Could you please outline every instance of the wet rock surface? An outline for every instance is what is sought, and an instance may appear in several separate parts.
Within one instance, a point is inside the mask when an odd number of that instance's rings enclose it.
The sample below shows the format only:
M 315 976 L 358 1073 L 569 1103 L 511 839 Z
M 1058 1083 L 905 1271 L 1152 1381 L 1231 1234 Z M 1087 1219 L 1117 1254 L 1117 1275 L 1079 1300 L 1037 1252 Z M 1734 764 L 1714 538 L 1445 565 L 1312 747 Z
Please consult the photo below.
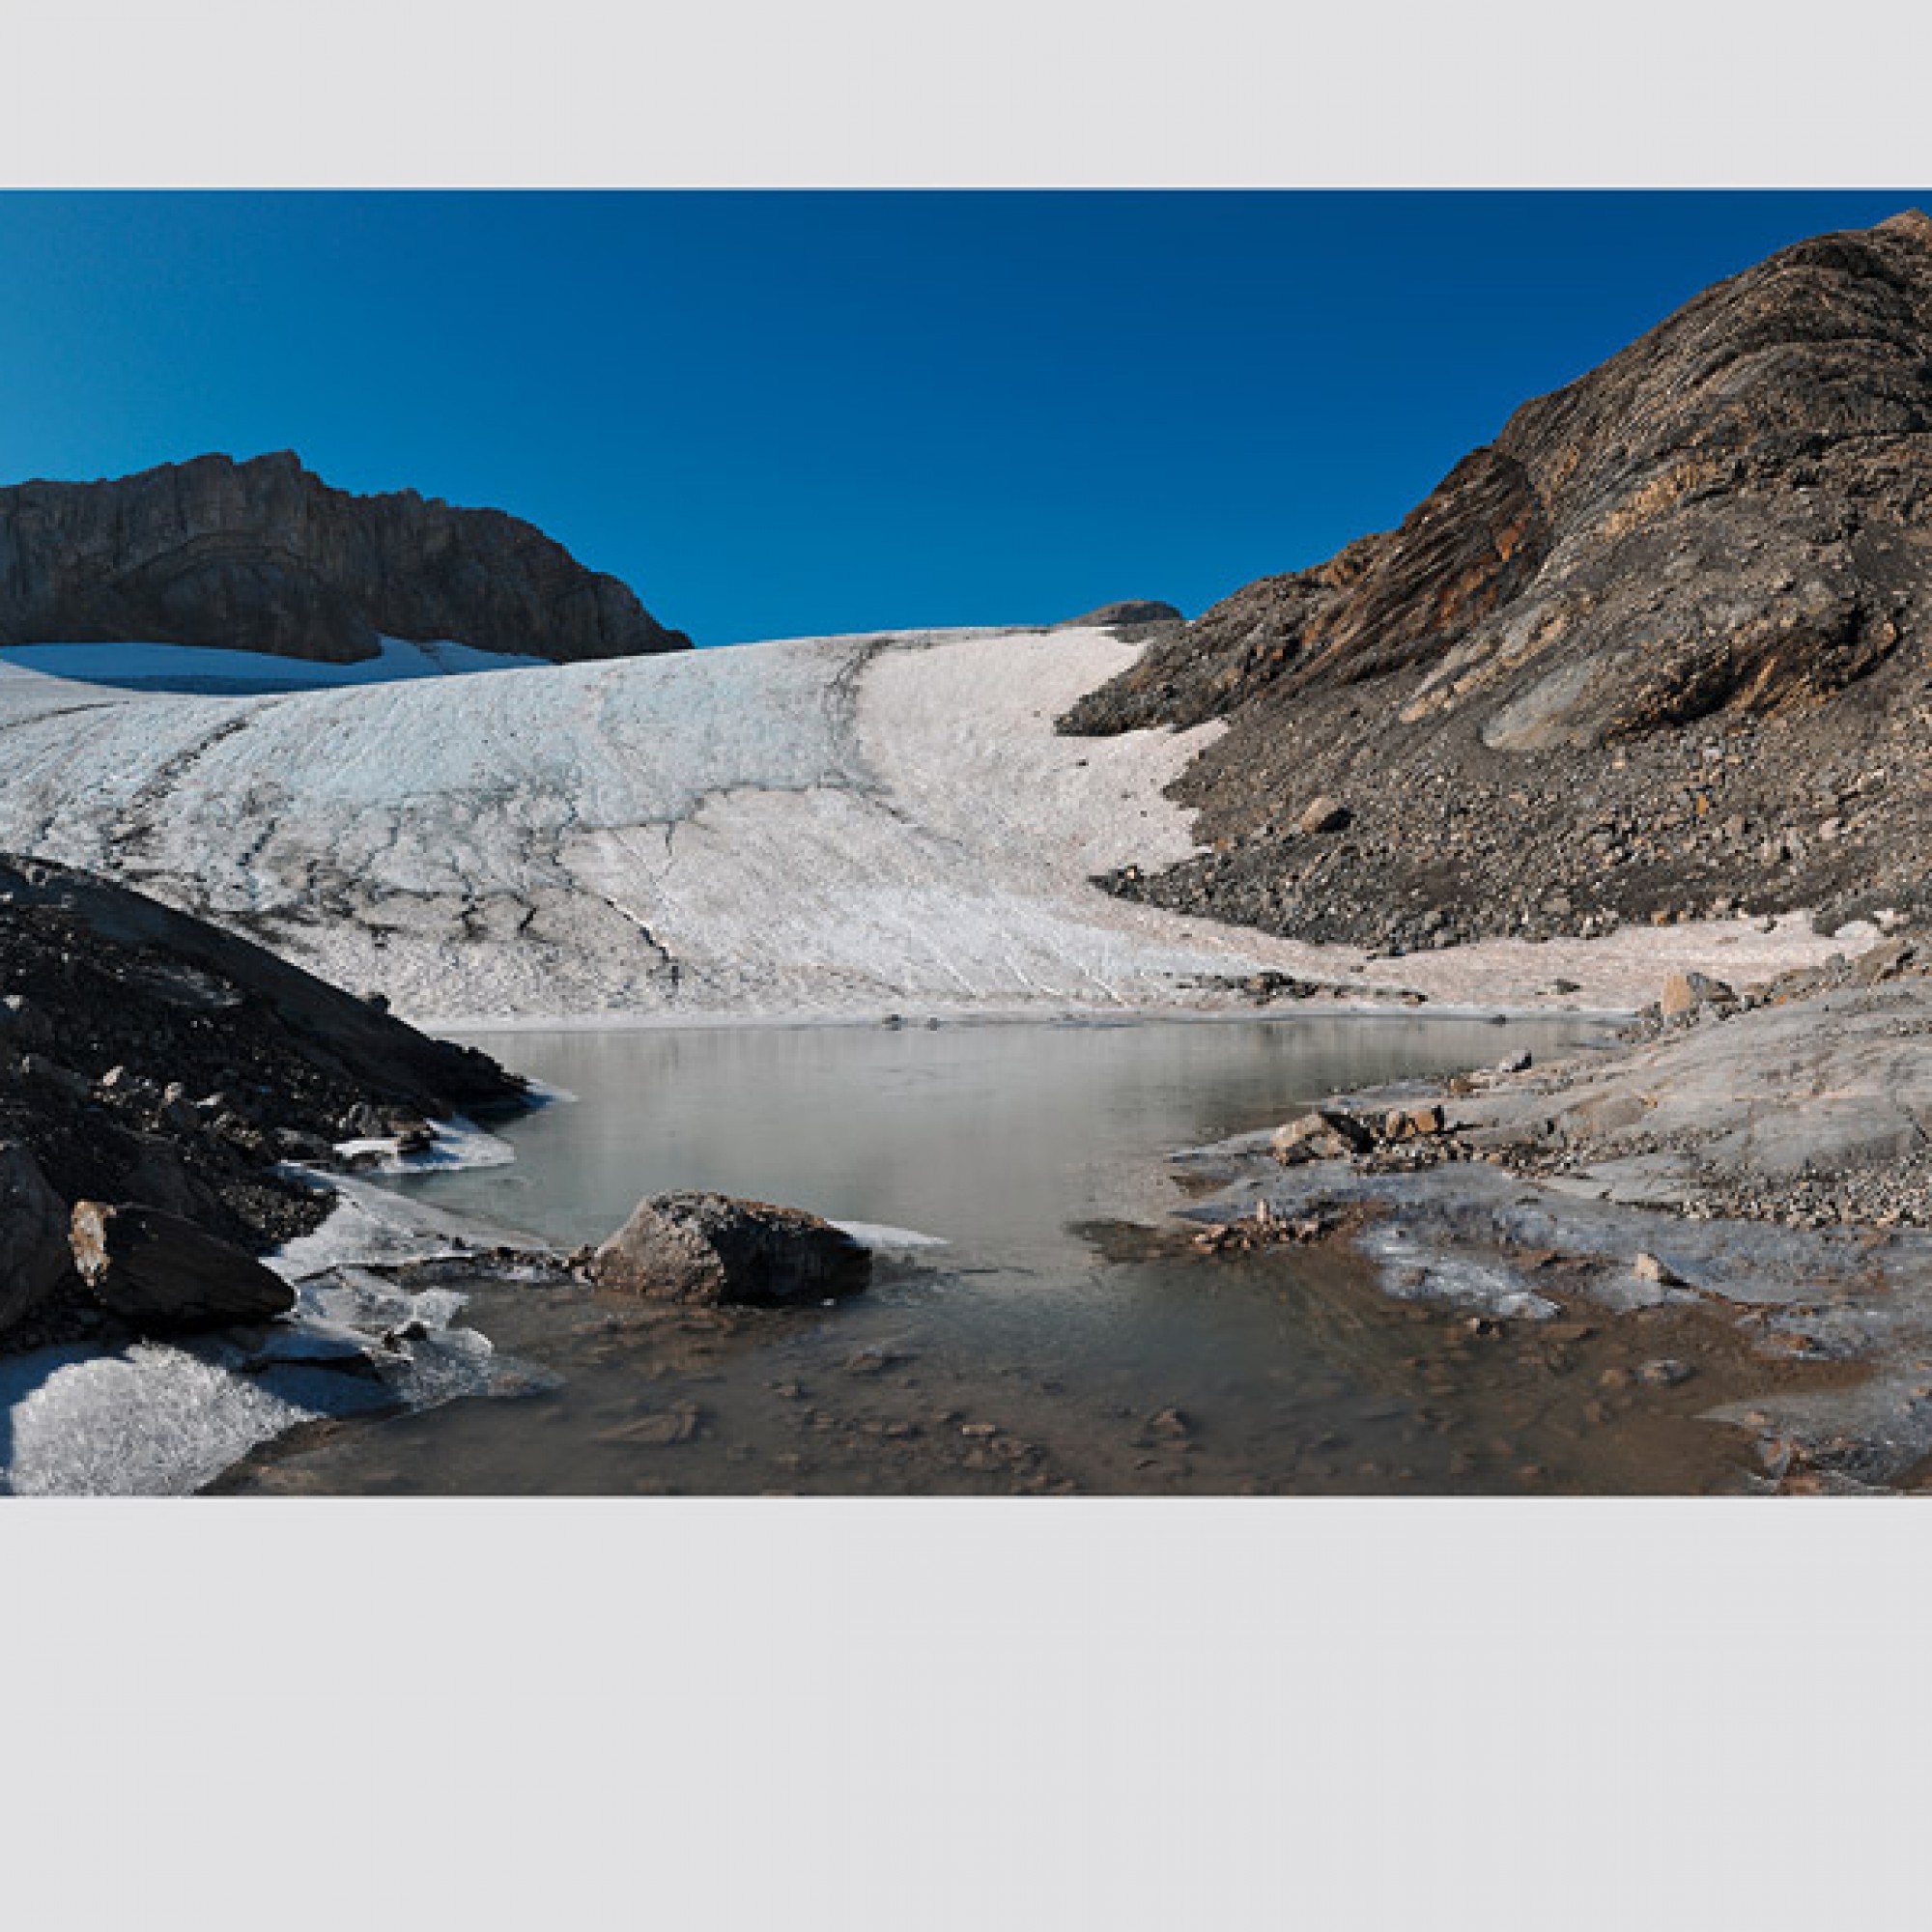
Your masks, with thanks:
M 1869 231 L 1817 237 L 1713 288 L 1592 374 L 1518 411 L 1492 446 L 1467 457 L 1397 531 L 1364 538 L 1319 568 L 1253 584 L 1151 645 L 1128 671 L 1072 707 L 1062 728 L 1094 734 L 1226 719 L 1230 727 L 1171 787 L 1211 850 L 1166 871 L 1111 873 L 1103 882 L 1126 897 L 1307 939 L 1425 950 L 1486 936 L 1592 935 L 1620 923 L 1821 907 L 1825 929 L 1881 909 L 1932 910 L 1920 855 L 1932 831 L 1932 787 L 1921 755 L 1932 695 L 1932 219 L 1911 211 Z M 1318 792 L 1350 814 L 1348 825 L 1317 832 L 1297 821 Z
M 1666 982 L 1663 998 L 1626 1031 L 1620 1051 L 1526 1070 L 1522 1077 L 1480 1076 L 1453 1083 L 1445 1103 L 1454 1131 L 1439 1147 L 1446 1157 L 1475 1153 L 1576 1192 L 1610 1201 L 1675 1208 L 1688 1214 L 1781 1221 L 1794 1226 L 1932 1226 L 1932 1062 L 1923 1046 L 1932 1030 L 1932 957 L 1905 944 L 1732 992 L 1701 976 L 1703 994 L 1684 1005 L 1681 974 Z
M 124 889 L 51 863 L 0 858 L 0 1169 L 12 1241 L 0 1278 L 0 1347 L 21 1348 L 67 1332 L 67 1318 L 83 1298 L 70 1267 L 55 1269 L 45 1226 L 81 1200 L 156 1208 L 250 1255 L 313 1229 L 328 1210 L 327 1199 L 281 1169 L 284 1160 L 330 1160 L 333 1145 L 362 1124 L 406 1131 L 459 1111 L 519 1104 L 524 1084 L 481 1053 L 430 1039 L 359 999 L 330 987 L 258 948 Z
M 138 641 L 201 645 L 342 663 L 373 658 L 384 636 L 570 662 L 688 648 L 690 639 L 660 625 L 617 579 L 587 570 L 534 526 L 496 510 L 460 509 L 411 491 L 362 497 L 329 488 L 286 452 L 240 463 L 213 454 L 100 483 L 27 482 L 0 490 L 0 644 Z
M 1283 1243 L 1347 1238 L 1377 1263 L 1386 1293 L 1505 1323 L 1548 1322 L 1579 1305 L 1621 1321 L 1696 1307 L 1732 1325 L 1747 1362 L 1726 1386 L 1754 1393 L 1700 1407 L 1711 1419 L 1759 1431 L 1765 1481 L 1784 1489 L 1921 1487 L 1932 1468 L 1932 978 L 1917 945 L 1902 942 L 1736 992 L 1695 973 L 1672 979 L 1681 997 L 1655 1005 L 1606 1049 L 1536 1065 L 1512 1063 L 1447 1081 L 1350 1095 L 1282 1128 L 1201 1151 L 1195 1168 L 1226 1187 L 1191 1210 L 1197 1246 L 1217 1257 Z M 1701 1357 L 1660 1348 L 1616 1370 L 1626 1386 L 1707 1392 Z M 1781 1375 L 1794 1362 L 1841 1371 L 1804 1390 Z

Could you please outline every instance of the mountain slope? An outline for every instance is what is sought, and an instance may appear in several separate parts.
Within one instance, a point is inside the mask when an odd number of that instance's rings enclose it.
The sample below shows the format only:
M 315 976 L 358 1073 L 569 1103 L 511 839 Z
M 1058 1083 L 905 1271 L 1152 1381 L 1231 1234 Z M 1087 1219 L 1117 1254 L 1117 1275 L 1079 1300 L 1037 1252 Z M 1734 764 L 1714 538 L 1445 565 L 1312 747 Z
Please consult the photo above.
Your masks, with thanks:
M 661 626 L 617 579 L 587 570 L 534 526 L 497 511 L 462 509 L 408 492 L 360 497 L 329 488 L 287 452 L 238 463 L 214 454 L 112 480 L 87 483 L 29 482 L 0 490 L 0 645 L 138 642 L 200 645 L 346 664 L 377 657 L 384 638 L 572 662 L 688 648 L 689 639 Z
M 1532 937 L 1718 908 L 1823 908 L 1832 922 L 1870 909 L 1927 905 L 1921 855 L 1932 813 L 1921 763 L 1932 708 L 1932 221 L 1915 210 L 1868 231 L 1815 238 L 1713 288 L 1587 377 L 1518 411 L 1492 444 L 1466 457 L 1396 531 L 1362 539 L 1318 568 L 1255 583 L 1161 639 L 1122 677 L 1071 708 L 1062 727 L 1085 734 L 1226 719 L 1230 728 L 1175 785 L 1211 850 L 1164 873 L 1109 880 L 1124 895 L 1301 936 L 1416 946 L 1506 931 Z M 1324 793 L 1350 815 L 1342 831 L 1301 831 L 1306 807 Z

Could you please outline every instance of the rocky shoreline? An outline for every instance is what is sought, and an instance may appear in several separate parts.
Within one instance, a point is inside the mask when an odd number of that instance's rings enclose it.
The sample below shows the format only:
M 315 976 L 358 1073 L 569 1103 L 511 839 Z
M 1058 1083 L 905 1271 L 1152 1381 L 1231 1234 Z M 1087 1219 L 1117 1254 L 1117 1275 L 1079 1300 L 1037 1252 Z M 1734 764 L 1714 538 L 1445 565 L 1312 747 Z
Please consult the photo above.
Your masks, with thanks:
M 1754 1434 L 1767 1487 L 1788 1491 L 1916 1488 L 1932 1448 L 1932 1094 L 1920 1040 L 1932 1030 L 1932 958 L 1903 938 L 1863 954 L 1736 991 L 1709 976 L 1678 975 L 1617 1041 L 1550 1065 L 1507 1064 L 1432 1086 L 1410 1085 L 1347 1095 L 1283 1127 L 1194 1151 L 1184 1164 L 1218 1191 L 1184 1211 L 1208 1254 L 1244 1254 L 1271 1244 L 1345 1244 L 1366 1256 L 1395 1298 L 1464 1309 L 1475 1326 L 1657 1321 L 1661 1311 L 1703 1309 L 1746 1341 L 1763 1389 L 1705 1412 Z M 1691 1379 L 1695 1366 L 1662 1355 L 1637 1371 L 1663 1383 Z M 1793 1364 L 1818 1369 L 1817 1387 L 1790 1387 Z
M 211 1309 L 189 1297 L 171 1323 L 167 1305 L 110 1292 L 135 1247 L 161 1260 L 133 1272 L 167 1276 L 173 1250 L 194 1255 L 181 1280 L 221 1272 L 209 1258 L 220 1256 L 241 1295 L 236 1317 L 262 1314 L 257 1257 L 316 1230 L 329 1211 L 313 1175 L 353 1169 L 358 1140 L 421 1150 L 455 1114 L 523 1105 L 525 1084 L 477 1050 L 427 1038 L 389 1015 L 380 998 L 347 995 L 246 943 L 117 886 L 52 863 L 0 859 L 0 1178 L 10 1208 L 0 1237 L 0 1351 L 107 1333 L 116 1324 L 145 1333 L 205 1324 Z M 102 1213 L 126 1208 L 158 1218 L 107 1238 Z M 79 1230 L 82 1208 L 96 1212 L 85 1243 Z

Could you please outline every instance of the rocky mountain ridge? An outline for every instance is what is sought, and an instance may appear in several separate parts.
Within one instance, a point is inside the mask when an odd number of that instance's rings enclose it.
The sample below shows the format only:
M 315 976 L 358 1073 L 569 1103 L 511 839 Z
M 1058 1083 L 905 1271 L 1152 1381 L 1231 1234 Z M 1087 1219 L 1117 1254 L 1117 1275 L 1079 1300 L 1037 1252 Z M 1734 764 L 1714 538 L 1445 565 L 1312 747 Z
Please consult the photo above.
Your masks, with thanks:
M 345 664 L 374 658 L 384 637 L 570 662 L 688 649 L 690 639 L 660 625 L 617 579 L 588 570 L 533 526 L 496 510 L 457 508 L 412 492 L 358 497 L 328 487 L 288 451 L 239 462 L 213 454 L 103 482 L 31 481 L 0 489 L 0 645 L 142 641 L 222 647 Z
M 1071 709 L 1061 728 L 1082 734 L 1228 721 L 1169 794 L 1197 809 L 1207 854 L 1162 872 L 1125 868 L 1103 881 L 1124 895 L 1299 937 L 1410 948 L 1504 933 L 1535 939 L 1720 911 L 1819 908 L 1833 922 L 1865 912 L 1932 910 L 1920 856 L 1932 828 L 1932 788 L 1922 774 L 1932 698 L 1932 222 L 1915 209 L 1868 230 L 1810 239 L 1709 290 L 1590 375 L 1516 412 L 1493 443 L 1467 456 L 1396 531 L 1363 538 L 1319 567 L 1248 585 L 1194 622 L 1161 633 L 1131 669 Z

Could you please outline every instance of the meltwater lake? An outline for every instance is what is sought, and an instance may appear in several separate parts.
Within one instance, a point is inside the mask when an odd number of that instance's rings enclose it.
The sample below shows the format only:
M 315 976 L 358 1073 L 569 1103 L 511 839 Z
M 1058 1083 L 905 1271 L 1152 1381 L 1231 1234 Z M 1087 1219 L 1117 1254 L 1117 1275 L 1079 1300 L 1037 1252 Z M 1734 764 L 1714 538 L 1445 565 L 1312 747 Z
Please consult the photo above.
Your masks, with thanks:
M 534 1372 L 528 1393 L 338 1425 L 264 1449 L 228 1488 L 493 1493 L 1289 1493 L 1512 1491 L 1553 1476 L 1558 1488 L 1646 1488 L 1642 1470 L 1597 1467 L 1552 1395 L 1548 1355 L 1471 1351 L 1461 1316 L 1390 1301 L 1351 1254 L 1286 1247 L 1236 1259 L 1201 1256 L 1169 1215 L 1189 1197 L 1172 1152 L 1278 1122 L 1336 1091 L 1480 1065 L 1520 1049 L 1548 1057 L 1602 1033 L 1592 1022 L 1302 1016 L 1288 1019 L 480 1032 L 464 1037 L 563 1094 L 503 1129 L 514 1164 L 394 1179 L 388 1185 L 569 1247 L 602 1239 L 646 1193 L 699 1187 L 798 1206 L 841 1222 L 914 1233 L 932 1243 L 882 1251 L 871 1292 L 835 1307 L 776 1311 L 663 1309 L 567 1286 L 471 1282 L 465 1319 Z

